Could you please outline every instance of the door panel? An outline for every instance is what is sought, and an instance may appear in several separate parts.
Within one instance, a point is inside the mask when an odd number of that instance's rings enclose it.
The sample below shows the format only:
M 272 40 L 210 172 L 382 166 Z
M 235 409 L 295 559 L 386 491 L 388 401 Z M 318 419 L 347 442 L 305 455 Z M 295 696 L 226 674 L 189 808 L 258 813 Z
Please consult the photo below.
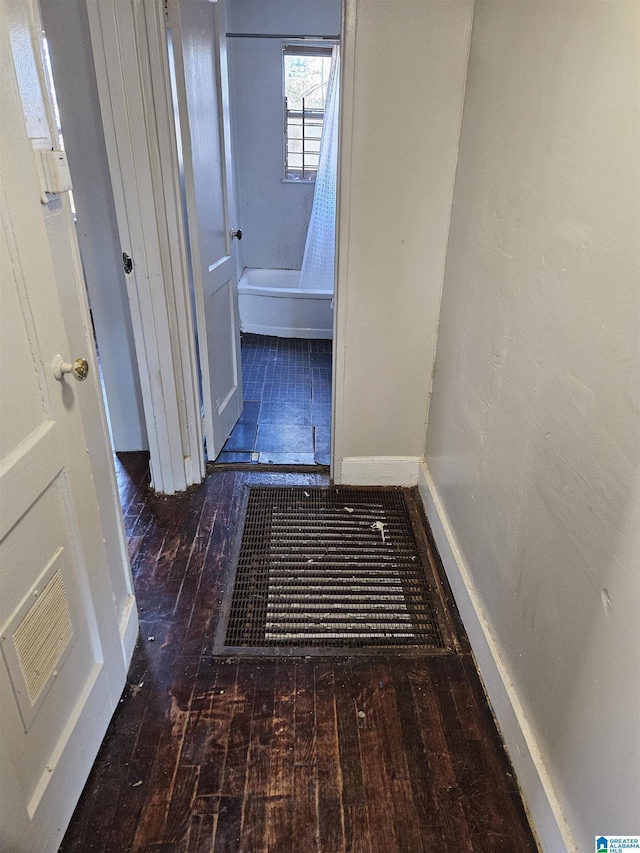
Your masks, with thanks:
M 12 364 L 12 370 L 17 386 L 24 389 L 24 396 L 3 401 L 3 428 L 0 432 L 0 458 L 5 458 L 14 450 L 26 433 L 30 433 L 37 428 L 41 421 L 41 406 L 38 400 L 38 383 L 33 371 L 33 365 L 28 361 L 13 359 L 13 353 L 28 351 L 28 337 L 21 314 L 18 294 L 15 288 L 7 286 L 3 291 L 3 310 L 0 314 L 0 356 L 3 364 Z M 9 283 L 13 278 L 6 240 L 3 233 L 0 245 L 0 281 Z M 20 318 L 17 323 L 14 318 Z
M 174 0 L 168 5 L 174 66 L 175 88 L 182 145 L 185 192 L 188 216 L 204 405 L 204 427 L 209 458 L 217 456 L 242 411 L 242 395 L 235 253 L 235 243 L 229 233 L 238 226 L 230 221 L 230 156 L 227 84 L 221 57 L 226 57 L 221 42 L 225 39 L 224 3 L 213 4 L 205 0 Z
M 93 668 L 101 663 L 102 649 L 98 634 L 90 629 L 97 622 L 91 597 L 83 595 L 85 569 L 81 555 L 74 552 L 72 533 L 73 509 L 65 495 L 68 485 L 62 469 L 2 542 L 2 558 L 9 566 L 20 567 L 21 571 L 14 571 L 3 586 L 0 620 L 3 630 L 2 650 L 20 714 L 21 727 L 14 713 L 6 721 L 10 746 L 23 790 L 31 797 L 44 773 L 69 716 L 91 677 Z
M 206 300 L 208 325 L 216 324 L 218 332 L 210 342 L 210 357 L 218 372 L 216 387 L 223 393 L 227 392 L 227 396 L 214 399 L 213 403 L 215 412 L 219 418 L 226 418 L 226 412 L 228 408 L 228 395 L 236 392 L 239 369 L 236 359 L 235 341 L 237 333 L 238 325 L 235 307 L 235 291 L 234 282 L 230 279 L 221 284 Z M 233 428 L 235 420 L 228 425 L 229 431 Z M 222 321 L 222 317 L 228 321 L 225 326 Z
M 43 205 L 34 152 L 26 130 L 39 133 L 36 146 L 52 148 L 53 133 L 46 92 L 38 88 L 44 79 L 40 50 L 41 29 L 36 3 L 0 0 L 0 61 L 1 161 L 0 182 L 1 328 L 0 355 L 5 366 L 0 404 L 0 731 L 2 803 L 11 803 L 0 828 L 0 849 L 15 851 L 56 851 L 125 683 L 127 662 L 120 633 L 121 588 L 130 588 L 129 572 L 117 533 L 113 538 L 101 521 L 94 479 L 98 471 L 89 455 L 84 423 L 102 424 L 102 452 L 107 450 L 106 422 L 99 408 L 97 368 L 89 334 L 83 335 L 80 352 L 71 352 L 66 325 L 85 313 L 74 232 L 68 199 L 52 194 Z M 90 378 L 83 384 L 70 377 L 55 380 L 51 362 L 58 352 L 67 360 L 84 355 L 90 363 Z M 59 276 L 64 275 L 65 296 L 60 293 Z

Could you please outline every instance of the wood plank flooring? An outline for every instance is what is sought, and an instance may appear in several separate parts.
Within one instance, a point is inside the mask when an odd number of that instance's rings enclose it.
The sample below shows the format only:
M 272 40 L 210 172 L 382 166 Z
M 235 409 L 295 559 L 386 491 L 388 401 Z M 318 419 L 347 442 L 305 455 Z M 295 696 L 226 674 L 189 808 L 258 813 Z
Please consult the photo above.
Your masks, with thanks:
M 125 454 L 118 461 L 118 474 L 141 620 L 141 632 L 125 691 L 61 847 L 63 853 L 143 851 L 147 853 L 414 853 L 523 852 L 536 850 L 517 788 L 466 645 L 459 654 L 407 657 L 398 656 L 277 659 L 220 659 L 210 655 L 245 484 L 325 485 L 325 476 L 226 471 L 210 474 L 204 484 L 176 497 L 159 497 L 149 492 L 147 458 L 142 454 Z

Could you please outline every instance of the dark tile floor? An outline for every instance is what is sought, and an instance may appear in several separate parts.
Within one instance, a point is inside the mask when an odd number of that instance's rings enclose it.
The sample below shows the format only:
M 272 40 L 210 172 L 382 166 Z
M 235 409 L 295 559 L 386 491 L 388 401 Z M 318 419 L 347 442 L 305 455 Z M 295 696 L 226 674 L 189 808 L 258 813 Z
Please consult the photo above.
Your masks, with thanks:
M 217 459 L 218 463 L 238 462 L 289 465 L 312 464 L 328 465 L 330 460 L 332 342 L 328 340 L 285 339 L 244 333 L 241 347 L 244 407 L 243 413 Z

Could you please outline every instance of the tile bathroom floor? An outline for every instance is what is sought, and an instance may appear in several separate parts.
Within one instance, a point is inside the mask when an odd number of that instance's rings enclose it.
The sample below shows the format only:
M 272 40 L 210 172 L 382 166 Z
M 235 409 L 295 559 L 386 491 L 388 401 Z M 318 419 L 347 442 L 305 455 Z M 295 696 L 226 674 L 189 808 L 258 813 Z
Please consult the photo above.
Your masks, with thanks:
M 296 465 L 315 464 L 328 466 L 330 459 L 332 342 L 328 340 L 311 340 L 295 338 L 281 338 L 243 333 L 241 343 L 244 408 L 242 415 L 217 458 L 216 463 L 250 463 Z

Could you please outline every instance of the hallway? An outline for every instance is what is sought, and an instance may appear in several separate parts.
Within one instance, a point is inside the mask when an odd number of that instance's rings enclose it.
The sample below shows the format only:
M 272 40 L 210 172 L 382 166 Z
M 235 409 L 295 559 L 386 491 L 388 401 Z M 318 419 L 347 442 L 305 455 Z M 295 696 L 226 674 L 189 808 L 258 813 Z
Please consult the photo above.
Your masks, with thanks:
M 171 498 L 150 493 L 146 455 L 124 453 L 116 463 L 140 614 L 141 632 L 126 688 L 64 840 L 60 851 L 226 853 L 233 851 L 368 851 L 386 853 L 417 851 L 536 851 L 516 784 L 498 736 L 464 637 L 460 654 L 421 656 L 346 656 L 337 658 L 249 659 L 212 658 L 210 651 L 233 547 L 244 485 L 326 485 L 326 475 L 223 471 L 212 474 L 199 486 Z

